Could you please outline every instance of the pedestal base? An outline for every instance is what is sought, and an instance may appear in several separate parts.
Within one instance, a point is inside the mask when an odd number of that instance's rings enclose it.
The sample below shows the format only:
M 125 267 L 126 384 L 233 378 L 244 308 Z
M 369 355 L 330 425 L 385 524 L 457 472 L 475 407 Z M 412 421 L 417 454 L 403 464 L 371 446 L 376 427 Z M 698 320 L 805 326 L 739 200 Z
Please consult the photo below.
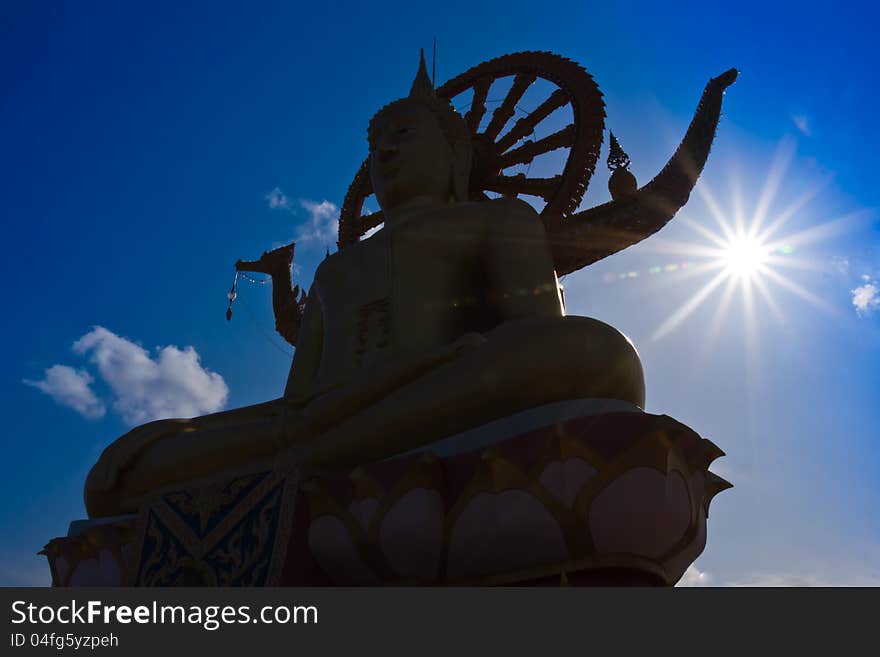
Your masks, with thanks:
M 549 414 L 535 409 L 414 452 L 347 471 L 279 470 L 244 474 L 204 485 L 159 492 L 136 516 L 88 522 L 74 535 L 53 540 L 46 547 L 56 586 L 109 585 L 165 586 L 226 585 L 673 585 L 704 548 L 710 498 L 729 485 L 706 469 L 722 453 L 715 445 L 669 417 L 600 406 L 593 415 L 583 410 L 584 400 L 576 414 L 559 406 Z

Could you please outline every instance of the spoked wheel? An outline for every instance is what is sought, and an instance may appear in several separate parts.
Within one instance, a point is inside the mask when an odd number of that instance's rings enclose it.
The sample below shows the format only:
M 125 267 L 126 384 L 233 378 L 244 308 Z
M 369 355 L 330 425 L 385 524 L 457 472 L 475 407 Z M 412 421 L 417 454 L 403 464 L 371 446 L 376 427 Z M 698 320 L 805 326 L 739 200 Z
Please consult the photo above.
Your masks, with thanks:
M 539 197 L 546 203 L 540 214 L 547 225 L 574 214 L 583 197 L 599 156 L 604 128 L 604 103 L 597 84 L 583 67 L 565 58 L 548 52 L 521 52 L 489 60 L 452 79 L 437 89 L 438 96 L 448 99 L 455 105 L 455 98 L 472 91 L 470 105 L 464 117 L 472 135 L 473 157 L 469 194 L 472 200 L 489 199 L 491 194 L 513 197 L 524 195 Z M 381 225 L 384 219 L 381 211 L 364 215 L 364 202 L 373 192 L 369 174 L 369 161 L 365 160 L 350 186 L 339 215 L 339 249 L 359 240 L 369 230 Z M 548 177 L 529 177 L 530 166 L 525 172 L 512 175 L 504 172 L 519 165 L 529 165 L 536 157 L 563 148 L 569 148 L 568 156 L 558 174 Z M 518 106 L 524 95 L 539 79 L 551 82 L 555 89 L 531 112 L 524 112 Z M 571 109 L 572 123 L 540 139 L 531 138 L 545 119 L 558 110 L 567 106 Z M 513 77 L 506 95 L 483 128 L 489 91 L 495 80 Z M 518 111 L 524 114 L 510 125 L 511 120 Z

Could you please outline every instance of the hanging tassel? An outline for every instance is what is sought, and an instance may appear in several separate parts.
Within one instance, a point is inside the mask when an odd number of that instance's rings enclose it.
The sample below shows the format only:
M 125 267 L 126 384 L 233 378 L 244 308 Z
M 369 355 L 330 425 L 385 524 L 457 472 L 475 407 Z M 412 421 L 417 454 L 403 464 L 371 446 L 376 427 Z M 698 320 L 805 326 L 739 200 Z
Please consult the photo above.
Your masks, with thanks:
M 236 287 L 238 275 L 239 271 L 236 271 L 233 280 L 231 288 L 227 295 L 228 301 L 228 306 L 226 312 L 226 317 L 227 321 L 230 321 L 232 317 L 232 305 L 237 296 L 236 291 Z

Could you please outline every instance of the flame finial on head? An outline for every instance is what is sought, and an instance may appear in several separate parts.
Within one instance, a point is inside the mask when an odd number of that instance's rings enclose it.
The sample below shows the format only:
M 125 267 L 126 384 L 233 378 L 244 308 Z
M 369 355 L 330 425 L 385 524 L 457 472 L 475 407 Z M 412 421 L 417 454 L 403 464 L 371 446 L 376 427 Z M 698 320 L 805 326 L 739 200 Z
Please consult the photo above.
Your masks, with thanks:
M 424 49 L 420 49 L 420 61 L 419 68 L 410 90 L 409 98 L 415 100 L 420 100 L 429 101 L 436 98 L 435 90 L 427 71 L 425 58 Z
M 419 67 L 408 96 L 390 103 L 379 110 L 370 121 L 367 132 L 368 140 L 371 150 L 375 147 L 376 130 L 382 125 L 381 118 L 389 112 L 412 106 L 424 108 L 432 113 L 452 150 L 456 159 L 454 177 L 454 197 L 458 200 L 463 201 L 468 199 L 472 152 L 470 130 L 462 117 L 454 108 L 449 99 L 438 95 L 428 74 L 425 58 L 424 50 L 420 48 L 420 60 Z

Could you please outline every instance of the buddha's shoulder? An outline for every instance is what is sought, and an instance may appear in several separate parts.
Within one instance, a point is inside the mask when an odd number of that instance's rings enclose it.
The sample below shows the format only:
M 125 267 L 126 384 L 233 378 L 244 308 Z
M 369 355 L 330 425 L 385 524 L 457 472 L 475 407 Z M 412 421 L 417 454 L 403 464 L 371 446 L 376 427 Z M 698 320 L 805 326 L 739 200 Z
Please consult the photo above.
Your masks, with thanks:
M 518 198 L 498 198 L 483 203 L 486 207 L 486 212 L 489 219 L 494 222 L 508 222 L 512 221 L 523 223 L 540 222 L 540 216 L 534 208 L 527 202 Z
M 428 225 L 447 224 L 451 227 L 461 226 L 463 223 L 490 224 L 505 220 L 518 221 L 540 221 L 539 216 L 531 205 L 524 201 L 514 198 L 498 198 L 485 200 L 459 203 L 423 215 L 419 220 L 412 222 L 413 228 L 417 229 L 422 226 Z
M 350 244 L 344 248 L 333 253 L 329 253 L 319 265 L 315 273 L 315 280 L 333 277 L 341 272 L 350 272 L 352 268 L 357 269 L 357 265 L 367 259 L 374 259 L 379 255 L 383 255 L 388 248 L 383 236 L 380 231 L 370 237 Z
M 496 218 L 506 216 L 519 216 L 538 217 L 537 213 L 533 207 L 525 201 L 517 198 L 500 197 L 500 198 L 461 203 L 454 206 L 458 214 L 480 216 Z
M 486 206 L 486 211 L 495 216 L 502 216 L 511 215 L 520 216 L 537 217 L 539 213 L 527 202 L 518 198 L 512 198 L 503 197 L 486 201 L 481 204 Z

